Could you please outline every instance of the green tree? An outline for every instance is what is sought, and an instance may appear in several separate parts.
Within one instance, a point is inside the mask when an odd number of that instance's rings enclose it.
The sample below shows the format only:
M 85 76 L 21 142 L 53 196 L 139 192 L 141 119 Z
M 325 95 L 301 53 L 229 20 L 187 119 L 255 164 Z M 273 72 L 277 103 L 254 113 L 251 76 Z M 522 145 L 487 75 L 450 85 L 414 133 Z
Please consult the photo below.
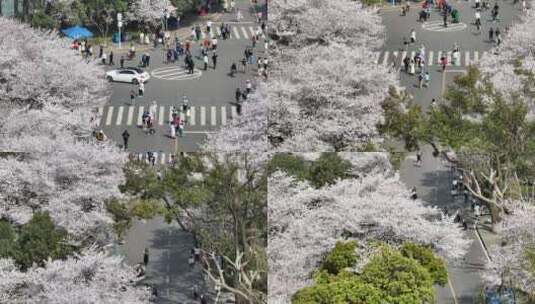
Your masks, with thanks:
M 16 244 L 16 240 L 17 236 L 15 231 L 13 229 L 12 225 L 8 222 L 4 220 L 0 220 L 0 258 L 16 257 L 18 250 Z
M 270 160 L 268 166 L 268 173 L 271 174 L 276 171 L 279 170 L 283 171 L 301 181 L 308 179 L 308 173 L 309 171 L 308 166 L 304 159 L 296 155 L 289 153 L 276 153 Z
M 353 266 L 357 262 L 357 258 L 355 253 L 356 243 L 355 241 L 350 241 L 344 242 L 338 241 L 333 249 L 328 253 L 323 262 L 321 268 L 329 272 L 328 273 L 336 275 L 345 268 Z
M 373 285 L 365 283 L 358 276 L 354 276 L 347 279 L 339 280 L 329 283 L 316 285 L 304 288 L 297 292 L 292 298 L 292 304 L 345 304 L 349 303 L 354 304 L 381 304 L 381 294 Z
M 351 162 L 345 160 L 336 153 L 332 152 L 325 152 L 327 153 L 322 153 L 320 157 L 315 161 L 312 164 L 309 171 L 308 178 L 312 185 L 319 188 L 325 185 L 330 185 L 335 183 L 339 179 L 345 179 L 350 177 L 351 168 L 352 168 Z
M 361 276 L 362 281 L 375 287 L 380 291 L 381 297 L 384 302 L 394 304 L 417 303 L 432 303 L 434 300 L 433 280 L 426 268 L 419 264 L 417 260 L 403 256 L 399 251 L 388 247 L 383 247 L 378 255 L 373 257 L 369 263 L 364 266 Z
M 34 263 L 42 266 L 48 258 L 55 259 L 59 259 L 64 258 L 68 255 L 73 252 L 75 248 L 66 243 L 68 235 L 65 229 L 57 228 L 47 212 L 38 212 L 33 215 L 31 220 L 22 227 L 18 240 L 18 253 L 15 258 L 16 262 L 24 269 L 28 268 Z
M 401 246 L 400 251 L 402 255 L 408 258 L 414 259 L 418 261 L 423 267 L 425 267 L 433 279 L 435 284 L 439 285 L 444 286 L 447 282 L 448 275 L 446 266 L 443 260 L 435 255 L 429 247 L 409 242 L 406 242 Z

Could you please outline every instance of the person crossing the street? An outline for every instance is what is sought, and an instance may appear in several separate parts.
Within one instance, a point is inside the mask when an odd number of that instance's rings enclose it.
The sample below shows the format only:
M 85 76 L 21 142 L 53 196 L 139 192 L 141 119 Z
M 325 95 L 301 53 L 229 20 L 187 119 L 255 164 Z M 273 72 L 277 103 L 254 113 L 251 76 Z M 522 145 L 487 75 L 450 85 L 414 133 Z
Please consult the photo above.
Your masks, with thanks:
M 481 14 L 479 9 L 477 9 L 475 13 L 475 24 L 478 31 L 480 31 L 481 25 Z
M 123 133 L 122 132 L 123 144 L 124 150 L 127 150 L 128 148 L 128 142 L 130 135 L 126 129 L 125 129 Z
M 414 29 L 411 29 L 410 34 L 410 41 L 411 43 L 415 43 L 416 41 L 416 33 Z
M 209 60 L 207 54 L 205 53 L 203 57 L 204 66 L 204 70 L 206 71 L 208 67 Z
M 490 42 L 494 42 L 494 29 L 491 27 L 490 26 L 489 33 L 489 40 Z
M 134 105 L 135 103 L 136 95 L 134 90 L 132 90 L 131 89 L 130 94 L 131 105 Z
M 235 62 L 233 62 L 230 69 L 231 70 L 230 72 L 230 76 L 233 77 L 234 77 L 234 75 L 237 71 L 237 67 Z
M 442 72 L 445 72 L 446 67 L 448 63 L 448 61 L 447 57 L 443 55 L 440 59 L 440 63 L 442 68 Z
M 214 69 L 215 71 L 217 64 L 217 58 L 218 56 L 216 52 L 214 51 L 212 55 L 213 70 Z

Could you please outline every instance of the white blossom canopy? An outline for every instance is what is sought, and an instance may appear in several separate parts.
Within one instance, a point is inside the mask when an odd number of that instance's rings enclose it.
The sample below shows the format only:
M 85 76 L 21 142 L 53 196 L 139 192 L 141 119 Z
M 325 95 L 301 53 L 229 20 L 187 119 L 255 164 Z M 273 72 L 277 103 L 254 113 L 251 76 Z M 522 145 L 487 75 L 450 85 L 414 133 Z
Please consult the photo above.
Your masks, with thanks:
M 334 247 L 336 241 L 343 239 L 342 234 L 349 232 L 352 238 L 362 240 L 377 239 L 398 243 L 402 241 L 410 241 L 431 245 L 439 255 L 452 260 L 462 257 L 465 253 L 470 242 L 451 218 L 446 217 L 436 208 L 424 206 L 422 201 L 410 199 L 408 190 L 389 165 L 385 155 L 381 153 L 354 153 L 342 156 L 355 164 L 354 173 L 360 177 L 342 180 L 333 185 L 315 189 L 305 182 L 299 182 L 281 172 L 276 173 L 269 178 L 268 197 L 269 242 L 268 251 L 269 272 L 268 283 L 270 302 L 277 303 L 288 303 L 292 295 L 301 288 L 311 283 L 311 272 L 316 269 L 324 254 Z

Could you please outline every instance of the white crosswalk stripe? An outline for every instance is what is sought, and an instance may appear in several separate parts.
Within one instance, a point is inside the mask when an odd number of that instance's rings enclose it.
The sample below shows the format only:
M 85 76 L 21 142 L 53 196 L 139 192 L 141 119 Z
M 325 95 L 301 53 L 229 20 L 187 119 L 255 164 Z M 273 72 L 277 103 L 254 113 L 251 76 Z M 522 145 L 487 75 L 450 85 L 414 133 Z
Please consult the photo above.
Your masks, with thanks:
M 230 36 L 236 39 L 240 39 L 240 37 L 239 33 L 237 29 L 237 27 L 233 27 L 232 29 L 233 35 L 234 33 L 233 37 L 232 35 Z
M 232 105 L 227 105 L 223 106 L 191 106 L 186 120 L 186 113 L 179 111 L 180 119 L 186 121 L 186 126 L 218 126 L 228 124 L 228 120 L 237 117 L 237 113 L 236 106 Z M 107 118 L 99 123 L 106 126 L 142 126 L 142 115 L 146 106 L 107 106 L 102 108 L 102 114 Z M 162 126 L 167 125 L 172 119 L 172 106 L 157 106 L 155 111 L 155 125 Z
M 246 30 L 246 28 L 242 27 L 240 27 L 242 32 L 245 39 L 249 39 L 248 34 Z
M 251 36 L 256 35 L 256 33 L 255 29 L 251 26 L 248 27 L 248 28 L 251 34 Z M 257 39 L 259 38 L 258 36 Z
M 422 29 L 430 31 L 443 32 L 450 32 L 459 31 L 463 30 L 467 28 L 467 25 L 464 23 L 448 23 L 448 27 L 444 27 L 444 25 L 443 20 L 435 20 L 433 21 L 428 21 L 422 24 Z
M 154 165 L 163 165 L 171 163 L 174 153 L 159 152 L 153 151 L 153 155 L 155 159 L 154 163 L 156 164 Z M 149 164 L 149 160 L 147 151 L 142 153 L 140 153 L 134 154 L 136 159 L 139 161 L 142 161 L 148 164 Z
M 158 79 L 169 80 L 179 80 L 194 79 L 198 78 L 202 75 L 202 71 L 195 68 L 193 74 L 189 74 L 188 71 L 181 67 L 174 65 L 174 66 L 159 68 L 156 69 L 151 72 L 151 76 Z
M 409 58 L 414 58 L 416 51 L 405 51 L 401 52 L 395 51 L 385 51 L 381 52 L 376 52 L 375 56 L 377 64 L 382 65 L 386 67 L 390 66 L 394 62 L 399 62 L 399 66 L 403 66 L 403 61 L 405 57 L 410 56 Z M 460 52 L 455 63 L 455 66 L 467 66 L 471 64 L 477 64 L 482 56 L 486 56 L 488 52 L 484 52 L 481 56 L 478 51 L 463 51 L 465 52 Z M 430 66 L 436 65 L 440 65 L 440 59 L 442 56 L 446 56 L 448 60 L 448 65 L 453 66 L 454 64 L 452 56 L 452 51 L 435 50 L 435 51 L 430 50 L 426 52 L 427 54 L 427 65 Z

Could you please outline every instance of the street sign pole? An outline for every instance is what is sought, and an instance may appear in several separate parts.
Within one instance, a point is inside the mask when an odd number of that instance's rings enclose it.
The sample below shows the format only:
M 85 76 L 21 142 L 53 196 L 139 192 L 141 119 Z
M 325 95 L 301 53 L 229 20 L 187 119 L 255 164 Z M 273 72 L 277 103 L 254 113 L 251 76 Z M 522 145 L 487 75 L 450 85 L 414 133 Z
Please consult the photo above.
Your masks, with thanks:
M 119 49 L 121 49 L 121 37 L 122 39 L 121 35 L 122 19 L 122 15 L 121 13 L 117 13 L 118 26 L 119 36 Z

